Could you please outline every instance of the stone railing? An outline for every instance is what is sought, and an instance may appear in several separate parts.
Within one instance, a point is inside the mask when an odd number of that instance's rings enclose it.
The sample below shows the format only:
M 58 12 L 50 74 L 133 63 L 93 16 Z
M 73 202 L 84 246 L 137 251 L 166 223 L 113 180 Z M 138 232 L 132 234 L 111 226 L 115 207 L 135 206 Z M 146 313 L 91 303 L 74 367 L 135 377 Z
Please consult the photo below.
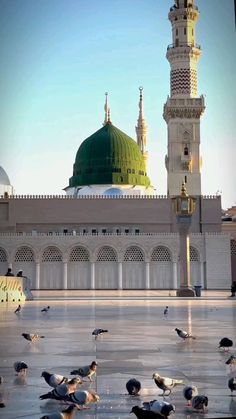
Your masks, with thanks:
M 63 200 L 67 199 L 72 200 L 83 199 L 87 200 L 88 199 L 94 200 L 95 199 L 103 199 L 107 200 L 116 199 L 126 200 L 139 199 L 139 200 L 150 199 L 156 200 L 161 199 L 169 199 L 171 198 L 166 195 L 114 195 L 110 196 L 102 195 L 81 195 L 77 196 L 69 195 L 33 195 L 27 194 L 29 195 L 8 195 L 7 197 L 3 195 L 0 196 L 0 199 L 8 200 L 21 199 L 37 199 L 41 200 L 52 199 L 59 199 Z M 215 199 L 220 197 L 220 195 L 205 195 L 201 196 L 204 199 Z

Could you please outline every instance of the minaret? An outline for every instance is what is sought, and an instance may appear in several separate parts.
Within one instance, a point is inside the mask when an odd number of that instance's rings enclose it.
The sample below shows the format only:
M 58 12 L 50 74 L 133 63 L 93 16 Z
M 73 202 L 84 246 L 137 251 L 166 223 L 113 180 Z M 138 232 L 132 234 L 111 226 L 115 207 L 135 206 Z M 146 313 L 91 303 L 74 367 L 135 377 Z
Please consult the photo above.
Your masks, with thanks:
M 197 63 L 201 54 L 201 50 L 200 46 L 196 44 L 195 26 L 199 16 L 199 11 L 193 0 L 175 0 L 175 4 L 170 10 L 168 17 L 172 26 L 172 44 L 168 46 L 166 56 L 170 64 L 171 70 L 170 76 L 171 90 L 170 96 L 164 106 L 164 111 L 163 116 L 168 126 L 168 153 L 166 157 L 167 181 L 167 192 L 168 196 L 173 196 L 178 195 L 183 181 L 185 182 L 190 195 L 197 196 L 201 196 L 201 182 L 200 133 L 200 118 L 203 113 L 205 108 L 203 96 L 198 97 L 197 86 Z
M 139 116 L 137 121 L 136 132 L 137 138 L 137 142 L 140 148 L 144 158 L 145 162 L 146 171 L 147 173 L 147 167 L 148 153 L 146 149 L 147 141 L 147 125 L 144 117 L 143 100 L 143 87 L 139 87 L 140 94 L 139 101 Z

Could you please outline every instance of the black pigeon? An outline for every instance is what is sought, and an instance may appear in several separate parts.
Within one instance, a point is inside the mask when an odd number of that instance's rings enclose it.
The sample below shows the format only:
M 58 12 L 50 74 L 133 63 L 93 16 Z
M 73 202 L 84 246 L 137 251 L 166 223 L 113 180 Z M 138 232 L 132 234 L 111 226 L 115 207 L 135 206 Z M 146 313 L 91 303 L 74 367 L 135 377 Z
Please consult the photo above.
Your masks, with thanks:
M 187 405 L 189 406 L 191 405 L 190 400 L 191 402 L 192 398 L 198 395 L 198 390 L 196 386 L 187 386 L 185 387 L 184 387 L 183 391 L 183 395 L 184 397 L 187 401 Z
M 184 340 L 189 339 L 196 339 L 196 337 L 195 337 L 183 330 L 176 328 L 175 329 L 176 333 L 177 331 L 178 336 Z
M 170 307 L 166 306 L 163 313 L 165 317 L 166 316 L 167 316 L 169 312 L 169 308 Z
M 159 413 L 155 413 L 151 411 L 147 410 L 145 410 L 137 406 L 132 407 L 132 408 L 130 413 L 134 413 L 138 419 L 167 419 L 167 417 Z
M 21 310 L 21 305 L 18 305 L 18 306 L 14 312 L 15 314 L 19 314 Z
M 233 346 L 233 341 L 230 339 L 226 337 L 225 337 L 221 339 L 219 343 L 219 347 L 217 348 L 222 348 L 223 346 L 224 350 L 225 352 L 227 347 L 228 351 L 229 349 L 229 348 Z
M 66 409 L 61 412 L 53 413 L 46 415 L 40 418 L 41 419 L 71 419 L 74 415 L 74 414 L 77 409 L 77 407 L 73 404 L 69 406 Z
M 224 363 L 231 366 L 233 365 L 236 365 L 236 357 L 234 355 L 230 356 L 230 358 Z
M 208 404 L 208 397 L 204 395 L 198 395 L 194 397 L 193 397 L 192 401 L 192 405 L 193 409 L 200 411 L 202 411 L 204 413 L 207 408 Z
M 133 396 L 138 394 L 141 388 L 141 383 L 137 380 L 135 378 L 131 378 L 126 384 L 126 388 L 129 394 Z
M 144 402 L 143 405 L 145 409 L 151 411 L 155 413 L 158 413 L 166 417 L 167 417 L 173 412 L 175 412 L 175 406 L 172 404 L 164 400 L 160 401 L 156 400 L 153 400 L 149 402 Z
M 25 339 L 29 341 L 34 342 L 40 339 L 41 338 L 45 338 L 45 336 L 41 336 L 37 334 L 22 333 L 22 335 Z
M 76 380 L 77 382 L 77 384 L 81 384 L 82 382 L 80 379 L 80 378 L 73 379 L 71 380 L 68 378 L 61 375 L 55 374 L 50 373 L 46 371 L 43 371 L 41 375 L 41 377 L 43 377 L 48 385 L 54 388 L 61 384 L 71 384 L 72 382 L 72 380 Z
M 28 369 L 28 365 L 24 362 L 22 361 L 18 361 L 14 363 L 14 368 L 17 374 L 20 375 L 26 375 L 27 369 Z
M 98 328 L 97 328 L 93 330 L 92 335 L 96 336 L 95 337 L 95 339 L 100 335 L 108 332 L 109 331 L 104 329 Z
M 83 378 L 88 377 L 91 382 L 92 380 L 92 376 L 96 374 L 97 364 L 96 360 L 95 362 L 94 360 L 91 364 L 83 367 L 79 367 L 79 368 L 70 372 L 71 375 L 78 375 Z
M 48 307 L 44 307 L 41 311 L 42 312 L 48 312 L 50 308 L 50 306 L 46 306 Z
M 236 377 L 232 377 L 234 378 L 230 378 L 228 381 L 228 386 L 231 391 L 231 396 L 233 396 L 233 392 L 236 391 Z

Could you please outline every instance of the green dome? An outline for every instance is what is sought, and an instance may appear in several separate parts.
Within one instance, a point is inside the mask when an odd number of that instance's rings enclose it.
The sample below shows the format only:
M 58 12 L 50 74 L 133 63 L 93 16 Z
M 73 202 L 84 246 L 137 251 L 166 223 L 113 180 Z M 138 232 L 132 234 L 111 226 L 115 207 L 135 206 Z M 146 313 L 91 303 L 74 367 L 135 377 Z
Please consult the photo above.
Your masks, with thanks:
M 73 175 L 69 181 L 69 187 L 75 187 L 94 184 L 98 185 L 107 184 L 123 184 L 149 186 L 150 181 L 146 173 L 144 158 L 139 147 L 135 141 L 109 122 L 107 124 L 85 140 L 80 146 L 77 153 L 73 169 Z

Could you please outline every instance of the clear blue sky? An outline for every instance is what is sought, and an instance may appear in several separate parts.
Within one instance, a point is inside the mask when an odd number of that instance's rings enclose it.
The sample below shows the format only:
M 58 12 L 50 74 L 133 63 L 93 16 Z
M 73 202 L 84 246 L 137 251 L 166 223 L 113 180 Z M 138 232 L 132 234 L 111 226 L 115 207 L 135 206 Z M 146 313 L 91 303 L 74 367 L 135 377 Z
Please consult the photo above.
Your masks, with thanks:
M 169 8 L 174 4 L 172 0 L 0 0 L 0 94 L 0 133 L 1 139 L 0 164 L 7 172 L 17 194 L 61 194 L 71 175 L 76 152 L 82 141 L 101 127 L 104 117 L 104 92 L 109 91 L 112 123 L 134 138 L 138 112 L 138 86 L 144 86 L 145 115 L 148 126 L 148 146 L 150 158 L 149 175 L 159 194 L 166 194 L 166 173 L 164 162 L 167 146 L 167 128 L 162 116 L 163 106 L 169 93 L 169 64 L 165 57 L 167 45 L 171 43 L 171 26 L 167 17 Z M 236 128 L 235 81 L 236 58 L 234 12 L 234 0 L 195 0 L 201 12 L 197 28 L 197 40 L 203 51 L 198 67 L 199 93 L 206 95 L 206 111 L 201 123 L 201 153 L 203 157 L 202 184 L 202 194 L 213 194 L 222 190 L 222 202 L 225 209 L 236 202 L 235 162 L 236 152 L 235 132 Z

